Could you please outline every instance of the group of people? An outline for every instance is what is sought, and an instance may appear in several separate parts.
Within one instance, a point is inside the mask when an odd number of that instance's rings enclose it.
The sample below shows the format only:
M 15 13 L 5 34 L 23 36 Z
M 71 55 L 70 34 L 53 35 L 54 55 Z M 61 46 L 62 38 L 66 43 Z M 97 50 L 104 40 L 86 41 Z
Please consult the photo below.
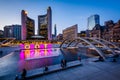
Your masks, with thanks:
M 67 66 L 67 61 L 64 59 L 62 59 L 61 62 L 61 67 L 64 68 Z
M 99 57 L 99 61 L 104 61 L 104 60 L 100 55 Z
M 113 56 L 113 58 L 112 62 L 117 62 L 117 58 L 120 56 L 117 54 Z

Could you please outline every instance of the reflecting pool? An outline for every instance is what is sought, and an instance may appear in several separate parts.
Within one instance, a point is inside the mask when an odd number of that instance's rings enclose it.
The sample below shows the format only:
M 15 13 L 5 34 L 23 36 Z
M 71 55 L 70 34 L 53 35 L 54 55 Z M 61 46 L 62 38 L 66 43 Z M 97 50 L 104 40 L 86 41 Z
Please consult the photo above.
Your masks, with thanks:
M 81 56 L 82 59 L 89 58 L 82 54 L 81 53 L 80 49 L 67 49 L 53 48 L 49 46 L 49 48 L 44 49 L 40 48 L 42 49 L 21 49 L 21 47 L 18 51 L 18 47 L 16 51 L 15 48 L 13 51 L 12 48 L 7 47 L 9 48 L 5 49 L 7 48 L 1 49 L 6 51 L 3 51 L 3 53 L 7 51 L 8 53 L 9 49 L 11 51 L 13 52 L 11 52 L 7 55 L 1 58 L 0 59 L 0 78 L 3 79 L 7 77 L 14 76 L 23 70 L 24 67 L 27 70 L 33 70 L 39 68 L 41 68 L 47 65 L 48 66 L 53 65 L 60 64 L 60 63 L 62 59 L 66 59 L 67 61 L 68 62 L 73 61 L 78 59 L 78 56 Z M 82 52 L 83 54 L 83 51 Z

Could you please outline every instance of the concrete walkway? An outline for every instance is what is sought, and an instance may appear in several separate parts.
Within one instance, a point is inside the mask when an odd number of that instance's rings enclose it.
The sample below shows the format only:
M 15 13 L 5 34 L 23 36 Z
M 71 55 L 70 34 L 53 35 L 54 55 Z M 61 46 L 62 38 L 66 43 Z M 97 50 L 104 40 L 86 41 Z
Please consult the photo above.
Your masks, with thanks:
M 60 64 L 49 66 L 48 67 L 48 71 L 44 71 L 44 68 L 35 69 L 33 70 L 27 71 L 27 75 L 26 78 L 29 79 L 41 76 L 53 73 L 60 71 L 61 71 L 75 67 L 80 66 L 83 64 L 81 62 L 77 60 L 77 61 L 68 62 L 66 67 L 62 68 Z M 21 76 L 20 75 L 21 73 L 19 75 L 19 79 Z
M 59 71 L 54 73 L 44 75 L 35 77 L 28 80 L 120 80 L 120 57 L 119 59 L 118 57 L 117 62 L 111 62 L 111 59 L 108 60 L 103 62 L 94 62 L 86 60 L 85 60 L 82 62 L 83 66 L 78 66 L 64 70 Z

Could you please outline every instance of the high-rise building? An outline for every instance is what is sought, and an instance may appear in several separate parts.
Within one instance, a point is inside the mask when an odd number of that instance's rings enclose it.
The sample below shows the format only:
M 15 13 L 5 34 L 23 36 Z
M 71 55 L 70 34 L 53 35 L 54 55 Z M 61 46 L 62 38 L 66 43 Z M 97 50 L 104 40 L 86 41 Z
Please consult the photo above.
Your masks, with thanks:
M 57 36 L 57 32 L 56 25 L 55 23 L 54 29 L 54 33 L 55 37 Z
M 5 26 L 4 29 L 4 37 L 7 38 L 16 38 L 16 40 L 21 40 L 21 25 L 8 25 L 10 26 Z
M 21 40 L 21 25 L 12 25 L 13 29 L 13 37 L 17 39 L 15 40 Z
M 27 38 L 27 40 L 31 39 L 31 36 L 34 36 L 35 32 L 35 24 L 34 20 L 28 17 L 27 14 L 28 14 L 27 11 L 23 10 L 22 9 L 21 16 L 21 25 L 22 23 L 21 30 L 21 36 L 22 40 L 26 40 Z
M 8 25 L 10 26 L 5 26 L 4 29 L 4 37 L 7 38 L 16 38 L 17 40 L 21 40 L 21 25 Z
M 93 26 L 94 28 L 96 24 L 100 24 L 100 20 L 99 15 L 95 14 L 96 15 L 93 15 L 89 17 L 88 18 L 88 23 L 87 24 L 88 30 L 92 30 L 93 28 Z
M 0 30 L 0 38 L 3 38 L 3 30 Z
M 63 30 L 63 39 L 68 39 L 72 40 L 76 38 L 77 38 L 78 29 L 78 25 L 76 25 L 78 24 L 74 25 Z
M 5 26 L 4 29 L 4 37 L 7 38 L 12 38 L 13 36 L 13 28 L 10 24 L 9 26 Z
M 38 35 L 42 36 L 46 39 L 44 40 L 52 40 L 52 12 L 51 7 L 48 7 L 47 12 L 47 14 L 43 15 L 39 15 L 38 18 Z

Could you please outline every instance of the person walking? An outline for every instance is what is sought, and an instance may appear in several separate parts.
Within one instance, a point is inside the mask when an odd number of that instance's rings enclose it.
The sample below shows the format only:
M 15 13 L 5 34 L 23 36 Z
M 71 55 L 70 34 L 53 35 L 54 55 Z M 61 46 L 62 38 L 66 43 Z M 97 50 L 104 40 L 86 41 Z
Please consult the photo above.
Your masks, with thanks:
M 63 63 L 65 68 L 67 66 L 67 62 L 64 58 Z
M 61 63 L 61 67 L 64 68 L 64 63 L 62 58 Z
M 21 76 L 23 80 L 27 79 L 26 78 L 26 76 L 27 72 L 25 68 L 24 68 L 22 73 Z
M 46 65 L 44 69 L 44 71 L 48 71 L 48 66 Z
M 78 56 L 78 59 L 81 63 L 81 58 L 82 57 Z
M 64 68 L 67 66 L 67 61 L 64 59 L 62 59 L 61 62 L 61 67 Z
M 16 75 L 15 80 L 19 80 L 18 75 Z

